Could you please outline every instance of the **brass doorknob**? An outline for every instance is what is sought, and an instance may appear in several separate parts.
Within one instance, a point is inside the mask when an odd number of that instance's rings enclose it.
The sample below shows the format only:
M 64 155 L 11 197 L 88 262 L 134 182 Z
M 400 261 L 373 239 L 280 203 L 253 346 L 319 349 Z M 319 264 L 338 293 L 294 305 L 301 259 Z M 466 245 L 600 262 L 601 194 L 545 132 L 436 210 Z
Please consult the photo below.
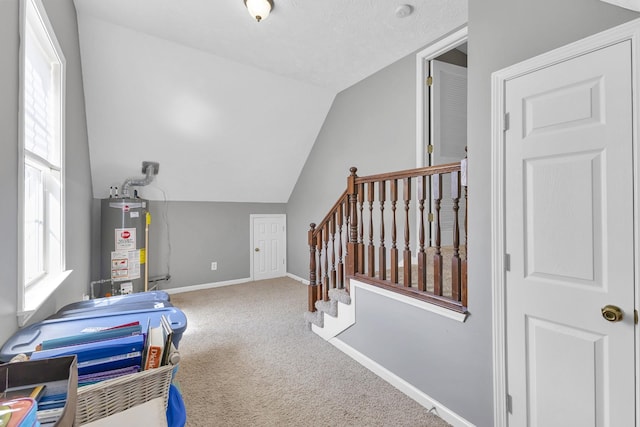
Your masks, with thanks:
M 259 252 L 261 250 L 259 248 L 255 248 L 254 250 L 255 252 Z
M 622 320 L 624 315 L 623 311 L 619 307 L 612 305 L 607 305 L 600 310 L 604 319 L 610 322 L 617 322 Z

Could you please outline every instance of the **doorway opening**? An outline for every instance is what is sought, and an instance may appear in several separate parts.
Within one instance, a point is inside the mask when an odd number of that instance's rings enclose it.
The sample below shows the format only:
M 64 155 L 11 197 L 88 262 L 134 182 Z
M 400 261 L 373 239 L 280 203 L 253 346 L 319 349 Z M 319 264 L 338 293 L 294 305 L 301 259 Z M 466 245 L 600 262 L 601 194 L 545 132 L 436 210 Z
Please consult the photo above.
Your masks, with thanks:
M 417 54 L 417 115 L 416 168 L 462 161 L 466 156 L 467 132 L 467 26 L 465 26 L 444 37 Z M 452 240 L 454 223 L 450 182 L 443 182 L 441 194 L 436 194 L 429 184 L 429 241 L 434 245 L 435 231 L 434 214 L 436 210 L 436 198 L 440 204 L 440 212 L 449 213 L 440 217 L 441 245 L 452 245 Z M 466 209 L 466 197 L 462 196 L 459 208 L 463 213 Z
M 440 155 L 440 153 L 428 153 L 437 150 L 428 148 L 433 144 L 434 138 L 431 134 L 437 126 L 432 119 L 432 109 L 433 92 L 432 88 L 435 82 L 437 88 L 443 87 L 437 84 L 443 80 L 436 80 L 432 73 L 432 66 L 435 62 L 436 66 L 444 64 L 445 68 L 450 69 L 454 67 L 464 68 L 465 79 L 444 77 L 445 83 L 450 83 L 454 80 L 455 85 L 449 84 L 444 87 L 438 95 L 445 95 L 444 99 L 455 90 L 455 93 L 463 93 L 464 99 L 455 101 L 457 107 L 449 111 L 455 111 L 457 116 L 463 110 L 465 114 L 464 125 L 465 130 L 464 142 L 466 146 L 466 77 L 467 51 L 467 27 L 464 26 L 439 40 L 418 53 L 416 57 L 417 89 L 417 103 L 416 107 L 417 113 L 416 167 L 424 167 L 433 164 L 434 159 L 432 154 Z M 440 122 L 449 120 L 447 111 L 440 111 Z M 447 148 L 443 154 L 451 154 L 456 151 Z M 464 91 L 459 87 L 464 83 Z M 462 100 L 465 108 L 460 107 Z

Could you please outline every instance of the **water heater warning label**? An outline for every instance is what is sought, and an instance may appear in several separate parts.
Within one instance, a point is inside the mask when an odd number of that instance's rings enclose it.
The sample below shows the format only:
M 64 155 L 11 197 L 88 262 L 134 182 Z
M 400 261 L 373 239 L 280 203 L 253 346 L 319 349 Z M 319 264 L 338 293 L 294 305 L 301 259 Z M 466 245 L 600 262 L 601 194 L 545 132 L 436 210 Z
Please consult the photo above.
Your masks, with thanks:
M 136 228 L 115 228 L 115 247 L 116 251 L 123 250 L 136 250 Z
M 123 251 L 113 251 L 111 254 L 111 276 L 112 280 L 130 280 L 140 278 L 140 250 L 135 250 L 129 251 L 125 250 Z

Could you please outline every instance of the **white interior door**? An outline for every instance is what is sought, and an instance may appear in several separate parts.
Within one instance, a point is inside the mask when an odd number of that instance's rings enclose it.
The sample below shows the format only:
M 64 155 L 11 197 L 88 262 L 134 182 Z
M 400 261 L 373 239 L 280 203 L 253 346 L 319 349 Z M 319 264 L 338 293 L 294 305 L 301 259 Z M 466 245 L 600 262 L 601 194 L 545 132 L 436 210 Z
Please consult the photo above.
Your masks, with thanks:
M 634 258 L 631 42 L 627 40 L 510 80 L 505 83 L 505 109 L 509 117 L 505 138 L 505 191 L 506 251 L 511 261 L 506 277 L 506 343 L 507 387 L 511 402 L 510 426 L 554 427 L 631 426 L 635 424 Z M 623 314 L 622 321 L 606 321 L 600 310 L 607 305 L 617 306 Z
M 432 83 L 430 87 L 430 142 L 432 146 L 429 158 L 430 165 L 439 165 L 448 163 L 459 162 L 466 157 L 467 133 L 467 68 L 435 60 L 430 60 L 430 74 L 432 78 Z M 441 237 L 442 246 L 452 245 L 454 217 L 453 212 L 453 202 L 451 198 L 451 185 L 449 175 L 443 177 L 442 188 L 442 197 L 440 213 Z M 465 200 L 461 197 L 459 212 L 465 212 Z M 431 212 L 436 211 L 432 199 L 431 204 Z M 431 236 L 436 235 L 432 229 Z M 459 221 L 463 221 L 460 216 Z
M 286 274 L 286 215 L 251 215 L 252 227 L 252 276 L 254 280 L 260 280 L 285 276 Z

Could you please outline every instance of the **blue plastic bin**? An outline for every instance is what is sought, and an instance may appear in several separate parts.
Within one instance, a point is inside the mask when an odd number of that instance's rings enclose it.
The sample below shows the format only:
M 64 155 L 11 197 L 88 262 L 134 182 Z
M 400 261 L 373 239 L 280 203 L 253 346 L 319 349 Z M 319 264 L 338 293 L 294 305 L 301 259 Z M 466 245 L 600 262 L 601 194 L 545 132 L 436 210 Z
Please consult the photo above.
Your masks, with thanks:
M 131 311 L 133 306 L 133 310 L 139 309 L 170 307 L 174 306 L 170 302 L 171 298 L 167 292 L 163 291 L 150 291 L 126 295 L 118 295 L 110 297 L 91 299 L 91 300 L 75 302 L 64 306 L 48 319 L 53 319 L 61 317 L 72 317 L 76 315 L 83 314 L 97 310 L 109 310 L 114 312 L 121 311 Z
M 130 323 L 139 321 L 144 331 L 148 323 L 152 328 L 160 325 L 161 316 L 165 315 L 173 329 L 173 344 L 178 348 L 180 340 L 187 326 L 187 318 L 181 310 L 175 307 L 162 308 L 124 312 L 109 312 L 95 316 L 83 316 L 52 319 L 47 319 L 23 328 L 18 331 L 5 342 L 0 351 L 0 361 L 6 362 L 16 355 L 22 353 L 30 355 L 43 340 L 58 338 Z
M 96 311 L 104 310 L 114 312 L 120 312 L 154 308 L 172 307 L 169 294 L 164 291 L 149 291 L 125 295 L 121 295 L 76 302 L 67 305 L 58 310 L 55 314 L 51 315 L 48 319 L 67 317 L 73 317 L 87 315 L 96 315 Z

